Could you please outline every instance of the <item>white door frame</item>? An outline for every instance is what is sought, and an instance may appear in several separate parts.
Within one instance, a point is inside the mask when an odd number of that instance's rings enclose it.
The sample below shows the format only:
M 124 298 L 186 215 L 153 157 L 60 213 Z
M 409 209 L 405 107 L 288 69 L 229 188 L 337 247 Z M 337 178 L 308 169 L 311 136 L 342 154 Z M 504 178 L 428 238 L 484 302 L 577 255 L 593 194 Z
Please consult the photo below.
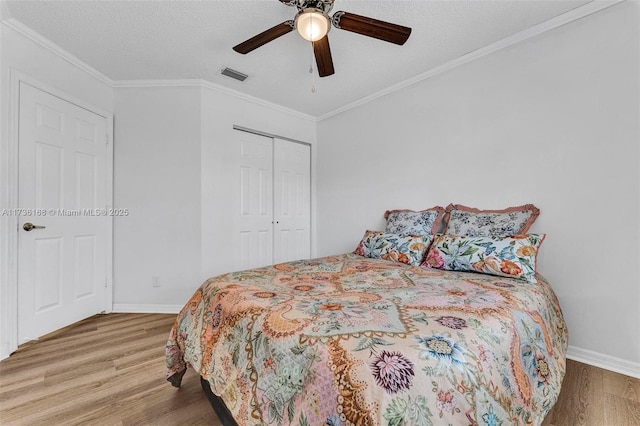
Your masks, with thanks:
M 314 207 L 316 203 L 316 198 L 315 187 L 316 183 L 315 174 L 315 169 L 314 165 L 316 157 L 315 153 L 316 145 L 311 143 L 295 139 L 285 136 L 278 135 L 234 124 L 232 128 L 236 131 L 244 132 L 261 136 L 271 138 L 275 150 L 275 139 L 286 141 L 310 147 L 309 181 L 310 179 L 309 192 L 309 214 L 310 218 L 309 225 L 309 249 L 310 257 L 313 258 L 317 255 L 315 246 L 316 236 L 316 216 L 314 212 Z M 273 239 L 275 239 L 275 233 L 274 231 Z
M 0 204 L 3 209 L 18 209 L 18 189 L 19 105 L 19 86 L 22 82 L 104 117 L 107 121 L 106 196 L 107 209 L 113 208 L 113 114 L 101 109 L 14 69 L 10 69 L 10 86 L 8 120 L 7 144 L 0 144 L 0 200 Z M 19 216 L 0 215 L 0 299 L 3 303 L 0 307 L 0 359 L 4 359 L 18 348 L 18 230 Z M 108 216 L 106 235 L 106 299 L 104 311 L 111 312 L 113 303 L 112 276 L 113 266 L 113 218 Z

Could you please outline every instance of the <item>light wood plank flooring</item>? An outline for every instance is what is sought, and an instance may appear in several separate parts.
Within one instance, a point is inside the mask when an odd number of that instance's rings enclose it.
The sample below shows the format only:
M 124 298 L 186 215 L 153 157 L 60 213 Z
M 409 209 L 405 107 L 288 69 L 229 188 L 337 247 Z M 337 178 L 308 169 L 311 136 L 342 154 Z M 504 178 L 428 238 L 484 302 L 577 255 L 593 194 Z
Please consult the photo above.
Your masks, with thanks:
M 144 314 L 111 314 L 96 316 L 44 337 L 37 342 L 24 345 L 14 355 L 0 363 L 0 425 L 220 425 L 201 389 L 197 375 L 191 370 L 184 376 L 182 389 L 175 389 L 165 380 L 164 345 L 176 315 Z M 544 426 L 563 425 L 611 426 L 640 425 L 640 380 L 568 360 L 567 373 L 558 403 L 544 421 Z

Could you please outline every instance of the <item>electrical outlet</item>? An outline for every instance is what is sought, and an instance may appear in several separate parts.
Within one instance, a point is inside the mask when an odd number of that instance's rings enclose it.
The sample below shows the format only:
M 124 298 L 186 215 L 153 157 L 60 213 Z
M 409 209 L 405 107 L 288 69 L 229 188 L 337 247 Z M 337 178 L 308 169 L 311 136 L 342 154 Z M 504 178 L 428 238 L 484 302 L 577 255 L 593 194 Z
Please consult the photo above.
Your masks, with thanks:
M 159 276 L 152 276 L 152 287 L 156 288 L 159 287 L 160 287 Z

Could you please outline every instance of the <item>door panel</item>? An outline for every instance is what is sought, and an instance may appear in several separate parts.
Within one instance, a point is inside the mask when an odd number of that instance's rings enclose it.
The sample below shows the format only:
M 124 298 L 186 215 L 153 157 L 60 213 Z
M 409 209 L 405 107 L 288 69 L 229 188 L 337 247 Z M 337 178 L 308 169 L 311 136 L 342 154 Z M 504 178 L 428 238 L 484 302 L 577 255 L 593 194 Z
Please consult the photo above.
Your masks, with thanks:
M 19 205 L 24 211 L 19 220 L 18 255 L 18 344 L 33 339 L 104 310 L 106 301 L 106 261 L 107 215 L 101 214 L 95 215 L 95 210 L 106 208 L 107 119 L 55 96 L 49 94 L 24 83 L 19 84 Z M 29 231 L 21 229 L 26 222 L 46 227 Z
M 61 297 L 62 293 L 63 278 L 62 274 L 63 268 L 62 262 L 63 258 L 63 242 L 61 238 L 41 238 L 34 241 L 35 256 L 34 273 L 35 307 L 35 313 L 38 314 L 46 310 L 62 306 L 62 301 Z
M 76 300 L 95 295 L 95 288 L 92 284 L 94 281 L 96 261 L 95 257 L 97 249 L 96 244 L 97 237 L 93 235 L 84 235 L 82 236 L 75 236 L 74 241 L 75 270 L 74 279 L 74 295 Z
M 238 177 L 231 177 L 230 184 L 234 186 L 233 197 L 234 214 L 233 221 L 234 234 L 232 245 L 235 260 L 234 269 L 238 270 L 264 266 L 272 264 L 272 248 L 273 244 L 272 221 L 273 214 L 272 167 L 272 139 L 245 132 L 236 131 L 237 140 L 231 141 L 233 145 L 231 157 L 233 174 Z
M 99 192 L 97 188 L 98 168 L 96 156 L 84 153 L 76 152 L 75 155 L 76 181 L 75 196 L 75 208 L 79 210 L 83 206 L 93 206 L 97 205 L 96 197 Z
M 274 143 L 274 206 L 275 228 L 274 263 L 309 258 L 310 254 L 310 146 L 275 138 Z

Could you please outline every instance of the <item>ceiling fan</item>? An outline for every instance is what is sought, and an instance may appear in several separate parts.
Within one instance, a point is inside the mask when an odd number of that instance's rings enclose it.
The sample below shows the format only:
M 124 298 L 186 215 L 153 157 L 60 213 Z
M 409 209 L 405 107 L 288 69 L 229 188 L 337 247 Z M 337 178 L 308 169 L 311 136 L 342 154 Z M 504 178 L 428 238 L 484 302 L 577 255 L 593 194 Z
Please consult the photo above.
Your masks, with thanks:
M 301 36 L 312 43 L 318 71 L 320 77 L 326 77 L 335 73 L 327 34 L 331 26 L 396 44 L 403 45 L 411 33 L 411 28 L 339 10 L 330 17 L 329 13 L 333 7 L 334 0 L 278 0 L 288 6 L 296 7 L 298 12 L 293 20 L 288 20 L 269 29 L 233 47 L 236 52 L 246 54 L 271 41 L 297 29 Z

